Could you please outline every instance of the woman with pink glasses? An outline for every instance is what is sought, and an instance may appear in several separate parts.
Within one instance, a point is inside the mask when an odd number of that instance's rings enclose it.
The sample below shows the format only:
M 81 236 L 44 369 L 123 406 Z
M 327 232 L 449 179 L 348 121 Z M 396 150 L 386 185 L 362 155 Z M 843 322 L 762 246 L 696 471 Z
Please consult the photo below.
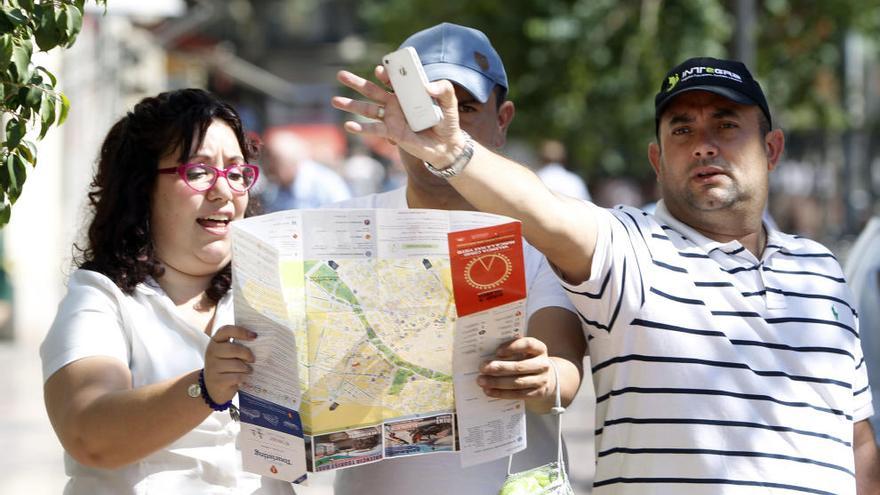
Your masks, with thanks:
M 258 336 L 244 328 L 233 326 L 230 286 L 230 222 L 245 217 L 251 187 L 258 178 L 258 168 L 247 163 L 254 149 L 246 140 L 239 116 L 231 107 L 202 90 L 185 89 L 144 99 L 112 127 L 102 146 L 96 174 L 88 196 L 94 214 L 84 245 L 78 247 L 78 269 L 70 276 L 68 293 L 41 348 L 46 409 L 65 451 L 66 472 L 70 477 L 65 494 L 240 493 L 293 494 L 292 485 L 243 472 L 235 442 L 238 431 L 232 401 L 244 376 L 250 373 L 254 355 L 236 340 L 251 341 Z

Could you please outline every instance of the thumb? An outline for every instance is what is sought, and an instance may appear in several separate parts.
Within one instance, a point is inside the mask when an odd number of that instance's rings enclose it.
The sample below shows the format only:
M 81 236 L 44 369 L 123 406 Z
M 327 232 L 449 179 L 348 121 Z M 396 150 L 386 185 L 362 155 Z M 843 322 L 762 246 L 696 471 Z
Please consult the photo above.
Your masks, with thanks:
M 447 80 L 437 80 L 439 81 L 430 82 L 426 87 L 429 93 L 438 103 L 445 114 L 452 109 L 457 115 L 457 100 L 454 88 L 451 82 Z

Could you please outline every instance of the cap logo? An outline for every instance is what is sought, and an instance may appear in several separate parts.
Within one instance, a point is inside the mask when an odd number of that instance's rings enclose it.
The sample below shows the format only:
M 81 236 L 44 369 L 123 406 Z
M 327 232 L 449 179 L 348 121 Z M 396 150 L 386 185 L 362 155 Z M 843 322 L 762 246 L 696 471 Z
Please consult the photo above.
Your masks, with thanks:
M 489 67 L 489 62 L 487 57 L 483 54 L 475 51 L 474 54 L 474 60 L 483 71 L 488 71 Z
M 742 77 L 738 74 L 728 70 L 704 66 L 696 66 L 682 71 L 681 76 L 681 80 L 687 80 L 693 77 L 702 77 L 709 76 L 722 77 L 740 83 L 744 82 L 743 81 Z
M 667 92 L 672 90 L 676 85 L 679 82 L 680 78 L 678 74 L 674 74 L 674 75 L 668 77 L 667 80 L 667 86 L 666 90 Z

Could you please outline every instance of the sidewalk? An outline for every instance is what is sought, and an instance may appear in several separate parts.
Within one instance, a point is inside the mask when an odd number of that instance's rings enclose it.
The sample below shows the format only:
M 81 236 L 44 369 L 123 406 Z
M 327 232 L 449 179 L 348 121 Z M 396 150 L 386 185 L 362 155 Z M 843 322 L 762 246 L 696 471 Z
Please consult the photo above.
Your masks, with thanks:
M 39 338 L 25 335 L 13 342 L 0 341 L 0 397 L 4 398 L 7 405 L 6 421 L 0 422 L 0 442 L 6 455 L 0 456 L 0 495 L 60 495 L 66 482 L 61 447 L 51 428 L 43 406 L 40 361 L 38 352 Z M 577 495 L 588 495 L 594 466 L 593 457 L 593 394 L 589 380 L 563 418 L 563 425 L 570 458 L 570 476 Z M 332 495 L 332 475 L 319 475 L 312 478 L 309 487 L 296 487 L 297 495 Z
M 15 342 L 0 341 L 0 397 L 4 398 L 7 405 L 6 420 L 0 423 L 0 445 L 3 445 L 4 455 L 0 459 L 0 493 L 12 495 L 60 495 L 66 482 L 62 457 L 62 450 L 50 425 L 43 406 L 41 373 L 37 342 L 21 339 Z

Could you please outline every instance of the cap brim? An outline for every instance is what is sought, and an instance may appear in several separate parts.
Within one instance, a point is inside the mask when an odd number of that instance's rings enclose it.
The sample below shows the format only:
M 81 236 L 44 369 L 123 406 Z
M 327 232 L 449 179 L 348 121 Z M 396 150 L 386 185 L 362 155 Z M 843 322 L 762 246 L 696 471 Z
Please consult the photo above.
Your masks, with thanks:
M 758 103 L 744 94 L 727 87 L 712 85 L 699 85 L 697 86 L 690 86 L 668 94 L 657 108 L 655 112 L 655 118 L 659 118 L 670 102 L 678 96 L 684 93 L 697 90 L 705 91 L 720 95 L 737 103 L 748 105 L 753 105 L 758 106 Z
M 452 81 L 462 87 L 470 93 L 481 103 L 487 102 L 496 83 L 479 72 L 465 66 L 440 62 L 424 65 L 424 70 L 429 81 L 435 81 L 445 79 Z

